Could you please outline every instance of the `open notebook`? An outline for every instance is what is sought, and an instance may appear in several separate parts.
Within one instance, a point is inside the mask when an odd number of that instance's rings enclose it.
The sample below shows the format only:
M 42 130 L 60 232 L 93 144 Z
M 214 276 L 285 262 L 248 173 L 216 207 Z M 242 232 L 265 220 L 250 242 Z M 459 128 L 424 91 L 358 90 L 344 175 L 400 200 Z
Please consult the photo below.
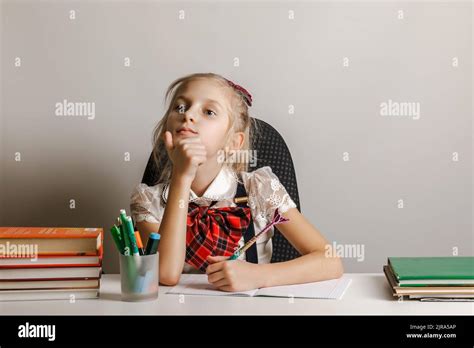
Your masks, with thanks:
M 257 296 L 280 297 L 308 298 L 319 299 L 341 299 L 344 293 L 351 283 L 351 279 L 345 275 L 338 279 L 309 283 L 271 287 L 239 292 L 232 292 L 220 291 L 212 285 L 208 283 L 206 274 L 182 274 L 178 285 L 167 291 L 167 294 L 202 295 L 219 296 L 247 296 L 252 297 Z

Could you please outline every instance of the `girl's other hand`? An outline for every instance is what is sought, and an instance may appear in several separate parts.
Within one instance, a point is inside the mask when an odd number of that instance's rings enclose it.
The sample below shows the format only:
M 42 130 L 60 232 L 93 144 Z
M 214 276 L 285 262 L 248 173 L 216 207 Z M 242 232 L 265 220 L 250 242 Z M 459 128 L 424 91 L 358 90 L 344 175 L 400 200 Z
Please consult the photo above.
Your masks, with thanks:
M 194 181 L 198 166 L 206 162 L 207 158 L 207 152 L 204 145 L 203 145 L 199 136 L 182 138 L 174 141 L 177 143 L 173 143 L 173 137 L 171 131 L 166 131 L 164 142 L 169 156 L 173 164 L 173 175 L 180 175 Z
M 258 264 L 251 263 L 240 260 L 226 260 L 229 258 L 225 256 L 208 256 L 207 260 L 209 264 L 206 270 L 206 274 L 208 275 L 208 282 L 218 288 L 219 290 L 232 292 L 239 291 L 243 291 L 256 289 L 262 287 L 258 270 Z

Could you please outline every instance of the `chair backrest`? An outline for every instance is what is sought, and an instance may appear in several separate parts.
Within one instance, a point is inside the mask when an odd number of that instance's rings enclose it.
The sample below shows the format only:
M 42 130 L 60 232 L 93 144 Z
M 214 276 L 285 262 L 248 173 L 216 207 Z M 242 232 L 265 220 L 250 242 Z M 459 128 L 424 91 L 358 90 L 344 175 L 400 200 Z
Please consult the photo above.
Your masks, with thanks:
M 252 144 L 251 148 L 256 151 L 256 166 L 253 167 L 249 166 L 249 172 L 265 166 L 270 166 L 297 206 L 300 211 L 300 206 L 298 190 L 295 171 L 291 155 L 287 146 L 283 138 L 278 131 L 269 124 L 256 118 L 252 118 L 251 134 Z M 276 226 L 272 240 L 273 248 L 271 263 L 290 260 L 300 256 L 299 252 L 294 248 L 278 230 Z M 150 156 L 141 182 L 150 186 L 155 185 L 159 177 L 159 170 L 154 163 L 153 156 Z

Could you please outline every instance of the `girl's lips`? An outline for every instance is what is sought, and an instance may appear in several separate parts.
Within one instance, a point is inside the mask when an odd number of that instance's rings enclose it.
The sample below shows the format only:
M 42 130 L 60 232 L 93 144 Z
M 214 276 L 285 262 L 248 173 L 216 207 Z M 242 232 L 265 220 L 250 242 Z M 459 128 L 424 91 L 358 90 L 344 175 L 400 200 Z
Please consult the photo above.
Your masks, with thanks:
M 178 133 L 177 134 L 179 135 L 194 136 L 198 134 L 189 130 L 180 130 L 176 132 Z

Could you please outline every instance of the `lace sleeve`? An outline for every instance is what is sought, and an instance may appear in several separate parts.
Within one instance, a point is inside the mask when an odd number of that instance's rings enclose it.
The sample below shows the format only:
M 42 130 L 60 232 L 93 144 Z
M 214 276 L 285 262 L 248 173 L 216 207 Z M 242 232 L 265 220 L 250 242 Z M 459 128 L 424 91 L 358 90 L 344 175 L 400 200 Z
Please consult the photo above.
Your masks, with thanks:
M 145 221 L 153 223 L 160 223 L 165 208 L 162 206 L 160 197 L 163 186 L 164 185 L 148 186 L 142 183 L 135 187 L 131 194 L 130 205 L 131 214 L 135 222 Z
M 296 205 L 287 192 L 285 188 L 280 182 L 277 176 L 272 171 L 270 167 L 266 166 L 249 173 L 242 172 L 242 178 L 248 194 L 248 204 L 252 211 L 252 215 L 257 221 L 266 223 L 272 219 L 275 211 L 278 207 L 280 213 L 284 213 L 291 208 L 296 208 Z

